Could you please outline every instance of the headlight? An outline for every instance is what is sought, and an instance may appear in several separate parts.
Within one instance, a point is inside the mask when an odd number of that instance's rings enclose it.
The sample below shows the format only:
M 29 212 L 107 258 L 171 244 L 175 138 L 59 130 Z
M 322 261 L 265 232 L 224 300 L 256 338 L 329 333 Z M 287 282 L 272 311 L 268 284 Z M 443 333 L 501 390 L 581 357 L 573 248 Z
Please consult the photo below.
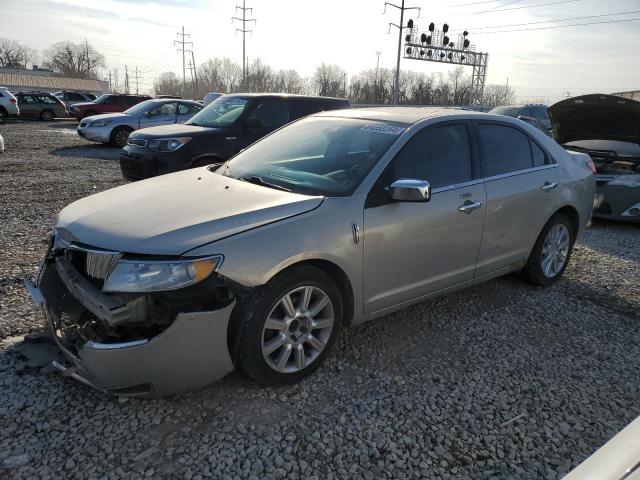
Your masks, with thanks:
M 179 138 L 175 138 L 159 139 L 151 140 L 148 145 L 150 149 L 159 152 L 172 152 L 178 149 L 185 144 L 189 142 L 193 138 L 189 137 L 181 137 Z
M 172 290 L 183 288 L 201 282 L 214 272 L 222 262 L 222 256 L 211 257 L 189 260 L 146 261 L 142 260 L 120 260 L 107 278 L 103 288 L 104 292 L 125 292 L 136 293 Z
M 112 120 L 95 120 L 97 121 L 93 121 L 88 124 L 88 127 L 103 127 L 108 125 L 112 123 Z
M 607 183 L 607 185 L 618 185 L 632 187 L 640 187 L 640 174 L 628 174 L 619 176 Z

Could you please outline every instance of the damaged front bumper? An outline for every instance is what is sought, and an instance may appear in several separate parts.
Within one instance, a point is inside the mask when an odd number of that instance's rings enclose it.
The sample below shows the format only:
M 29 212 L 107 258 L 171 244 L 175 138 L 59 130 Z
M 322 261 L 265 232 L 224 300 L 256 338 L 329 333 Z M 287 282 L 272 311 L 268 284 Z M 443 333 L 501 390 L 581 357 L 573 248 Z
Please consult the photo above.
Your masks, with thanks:
M 44 314 L 50 336 L 63 354 L 68 364 L 53 361 L 53 366 L 66 375 L 101 391 L 122 396 L 160 396 L 174 394 L 205 386 L 223 377 L 233 369 L 227 343 L 227 326 L 236 301 L 230 299 L 211 311 L 180 312 L 160 331 L 147 337 L 141 335 L 126 341 L 90 339 L 83 335 L 73 335 L 74 341 L 69 341 L 65 329 L 76 328 L 88 319 L 99 317 L 111 322 L 138 313 L 127 312 L 130 304 L 118 306 L 112 296 L 103 293 L 61 257 L 54 257 L 48 254 L 40 269 L 36 282 L 26 281 L 26 287 L 30 296 Z

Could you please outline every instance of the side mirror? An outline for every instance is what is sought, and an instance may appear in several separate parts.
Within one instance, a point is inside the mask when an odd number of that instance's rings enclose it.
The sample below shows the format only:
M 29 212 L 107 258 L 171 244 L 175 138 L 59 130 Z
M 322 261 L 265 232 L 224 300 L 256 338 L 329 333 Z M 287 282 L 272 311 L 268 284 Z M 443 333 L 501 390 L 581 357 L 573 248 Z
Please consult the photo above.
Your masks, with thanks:
M 408 179 L 395 180 L 386 190 L 388 195 L 391 200 L 401 202 L 426 202 L 430 200 L 431 196 L 431 185 L 426 180 Z
M 248 130 L 257 130 L 263 128 L 263 122 L 258 118 L 253 117 L 255 118 L 249 118 L 245 123 L 245 128 Z

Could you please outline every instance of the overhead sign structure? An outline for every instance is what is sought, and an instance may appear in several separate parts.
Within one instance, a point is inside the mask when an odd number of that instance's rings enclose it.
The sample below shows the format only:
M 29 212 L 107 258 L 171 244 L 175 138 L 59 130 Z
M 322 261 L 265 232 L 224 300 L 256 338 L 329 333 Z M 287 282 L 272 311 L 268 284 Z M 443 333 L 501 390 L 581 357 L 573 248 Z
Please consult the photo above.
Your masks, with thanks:
M 472 96 L 472 103 L 481 103 L 484 91 L 488 60 L 488 53 L 477 52 L 474 45 L 470 44 L 467 30 L 457 36 L 457 42 L 453 42 L 448 34 L 449 26 L 445 23 L 441 30 L 436 29 L 434 23 L 430 24 L 427 32 L 419 32 L 418 26 L 414 26 L 413 20 L 409 20 L 407 26 L 410 31 L 405 37 L 404 58 L 473 67 L 471 80 Z

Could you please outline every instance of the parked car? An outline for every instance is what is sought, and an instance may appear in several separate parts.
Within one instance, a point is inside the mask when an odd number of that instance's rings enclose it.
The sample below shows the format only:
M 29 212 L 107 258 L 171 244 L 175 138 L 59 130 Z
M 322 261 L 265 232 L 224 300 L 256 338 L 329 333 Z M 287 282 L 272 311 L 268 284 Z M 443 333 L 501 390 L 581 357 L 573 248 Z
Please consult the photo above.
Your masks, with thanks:
M 569 150 L 582 152 L 590 155 L 595 165 L 597 188 L 593 214 L 596 217 L 629 222 L 640 223 L 640 102 L 611 95 L 593 94 L 567 99 L 555 104 L 549 108 L 555 140 Z
M 4 140 L 1 134 L 0 135 L 0 154 L 5 152 L 5 145 Z
M 16 97 L 5 87 L 0 87 L 0 124 L 4 123 L 8 117 L 15 117 L 19 116 L 20 111 L 18 106 Z
M 51 121 L 55 118 L 64 118 L 68 117 L 68 113 L 64 104 L 56 97 L 48 93 L 36 92 L 18 92 L 16 95 L 18 105 L 20 109 L 20 117 L 38 118 L 45 121 Z
M 68 110 L 73 104 L 80 103 L 93 102 L 97 97 L 92 93 L 64 91 L 60 91 L 52 94 L 63 102 Z
M 153 126 L 183 123 L 203 108 L 198 103 L 186 100 L 152 99 L 140 103 L 126 110 L 122 113 L 113 113 L 93 116 L 80 121 L 76 132 L 83 138 L 93 141 L 112 144 L 113 146 L 121 148 L 125 146 L 130 133 L 136 130 Z
M 202 101 L 204 106 L 208 105 L 218 98 L 224 94 L 213 92 L 210 93 L 206 94 Z
M 519 270 L 535 285 L 548 286 L 560 279 L 569 261 L 574 242 L 589 220 L 596 183 L 586 154 L 569 153 L 537 129 L 510 118 L 451 109 L 381 108 L 329 111 L 303 118 L 260 140 L 218 168 L 204 167 L 129 184 L 76 201 L 61 211 L 36 283 L 26 283 L 32 297 L 45 311 L 53 337 L 74 369 L 66 372 L 99 389 L 121 395 L 162 395 L 200 387 L 225 375 L 235 365 L 264 385 L 292 384 L 314 371 L 331 349 L 343 326 L 360 324 L 434 296 Z
M 84 118 L 95 115 L 106 113 L 119 113 L 145 100 L 152 99 L 147 95 L 110 94 L 104 94 L 92 102 L 78 103 L 71 106 L 68 113 L 79 121 Z
M 542 130 L 546 132 L 550 131 L 551 127 L 551 122 L 549 117 L 548 108 L 546 105 L 538 104 L 528 104 L 530 105 L 510 106 L 501 106 L 493 109 L 488 113 L 499 115 L 503 115 L 521 119 L 539 128 L 542 126 Z
M 348 100 L 322 97 L 312 97 L 277 94 L 233 94 L 220 97 L 184 124 L 157 127 L 140 130 L 131 135 L 120 157 L 121 169 L 124 177 L 130 179 L 140 179 L 200 166 L 223 162 L 257 140 L 287 123 L 298 118 L 324 110 L 347 108 L 350 106 Z

